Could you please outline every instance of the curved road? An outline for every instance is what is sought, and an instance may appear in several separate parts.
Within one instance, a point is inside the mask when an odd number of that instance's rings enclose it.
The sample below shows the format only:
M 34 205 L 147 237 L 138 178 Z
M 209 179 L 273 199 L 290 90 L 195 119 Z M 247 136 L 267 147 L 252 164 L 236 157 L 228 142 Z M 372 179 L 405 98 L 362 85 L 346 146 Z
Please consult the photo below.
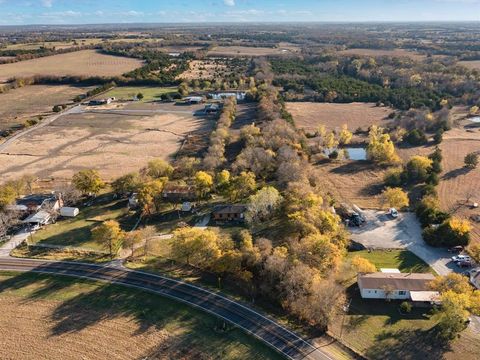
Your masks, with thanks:
M 231 300 L 221 295 L 187 283 L 153 274 L 121 268 L 82 263 L 62 262 L 28 259 L 0 258 L 0 270 L 54 274 L 102 281 L 140 289 L 161 295 L 182 302 L 200 309 L 225 320 L 242 329 L 290 359 L 333 360 L 329 355 L 267 317 L 237 302 Z

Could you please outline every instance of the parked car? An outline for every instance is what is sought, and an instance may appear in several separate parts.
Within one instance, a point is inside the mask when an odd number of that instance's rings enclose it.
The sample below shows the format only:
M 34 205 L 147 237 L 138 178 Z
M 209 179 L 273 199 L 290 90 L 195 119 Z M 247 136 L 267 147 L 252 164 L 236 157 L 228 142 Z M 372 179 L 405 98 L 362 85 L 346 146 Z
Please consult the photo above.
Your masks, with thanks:
M 473 262 L 470 260 L 464 260 L 456 262 L 457 266 L 462 267 L 469 267 L 473 266 Z
M 388 213 L 391 217 L 395 219 L 396 218 L 397 218 L 399 214 L 398 215 L 398 211 L 394 208 L 390 208 Z
M 458 254 L 462 252 L 463 250 L 463 246 L 455 246 L 447 250 L 450 252 L 453 253 L 458 253 Z
M 457 255 L 452 257 L 451 256 L 451 260 L 454 262 L 467 261 L 471 261 L 471 260 L 470 256 L 466 255 Z

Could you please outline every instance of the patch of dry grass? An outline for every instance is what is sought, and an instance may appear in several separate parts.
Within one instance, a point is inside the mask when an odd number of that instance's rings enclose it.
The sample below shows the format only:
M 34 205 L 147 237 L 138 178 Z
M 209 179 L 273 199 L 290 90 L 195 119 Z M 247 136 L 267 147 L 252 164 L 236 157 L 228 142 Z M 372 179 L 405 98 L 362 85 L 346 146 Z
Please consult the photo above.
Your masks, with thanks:
M 95 76 L 117 76 L 142 66 L 143 61 L 137 59 L 107 55 L 102 54 L 94 50 L 85 50 L 81 51 L 44 57 L 8 64 L 0 64 L 0 82 L 4 82 L 11 78 L 17 78 L 37 76 L 84 76 L 88 77 Z

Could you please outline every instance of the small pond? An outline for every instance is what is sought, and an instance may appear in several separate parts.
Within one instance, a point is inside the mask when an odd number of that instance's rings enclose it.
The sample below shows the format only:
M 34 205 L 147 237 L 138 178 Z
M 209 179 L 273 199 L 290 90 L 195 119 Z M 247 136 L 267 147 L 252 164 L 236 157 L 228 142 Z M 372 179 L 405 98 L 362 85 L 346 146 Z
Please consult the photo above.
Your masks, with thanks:
M 345 147 L 347 148 L 339 149 L 328 149 L 324 150 L 324 155 L 329 156 L 333 151 L 338 150 L 336 151 L 346 150 L 348 154 L 348 158 L 351 160 L 359 161 L 363 160 L 367 160 L 367 156 L 366 149 L 361 147 Z

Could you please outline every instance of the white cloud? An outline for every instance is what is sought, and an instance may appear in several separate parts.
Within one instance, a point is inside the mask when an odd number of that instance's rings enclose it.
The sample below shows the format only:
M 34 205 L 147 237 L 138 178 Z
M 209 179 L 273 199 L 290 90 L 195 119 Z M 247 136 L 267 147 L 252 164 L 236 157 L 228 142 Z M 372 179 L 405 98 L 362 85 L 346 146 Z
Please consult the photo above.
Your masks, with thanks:
M 231 7 L 235 6 L 235 0 L 224 0 L 224 4 L 227 6 L 231 6 Z
M 50 8 L 53 6 L 53 0 L 41 0 L 41 4 L 45 7 Z

